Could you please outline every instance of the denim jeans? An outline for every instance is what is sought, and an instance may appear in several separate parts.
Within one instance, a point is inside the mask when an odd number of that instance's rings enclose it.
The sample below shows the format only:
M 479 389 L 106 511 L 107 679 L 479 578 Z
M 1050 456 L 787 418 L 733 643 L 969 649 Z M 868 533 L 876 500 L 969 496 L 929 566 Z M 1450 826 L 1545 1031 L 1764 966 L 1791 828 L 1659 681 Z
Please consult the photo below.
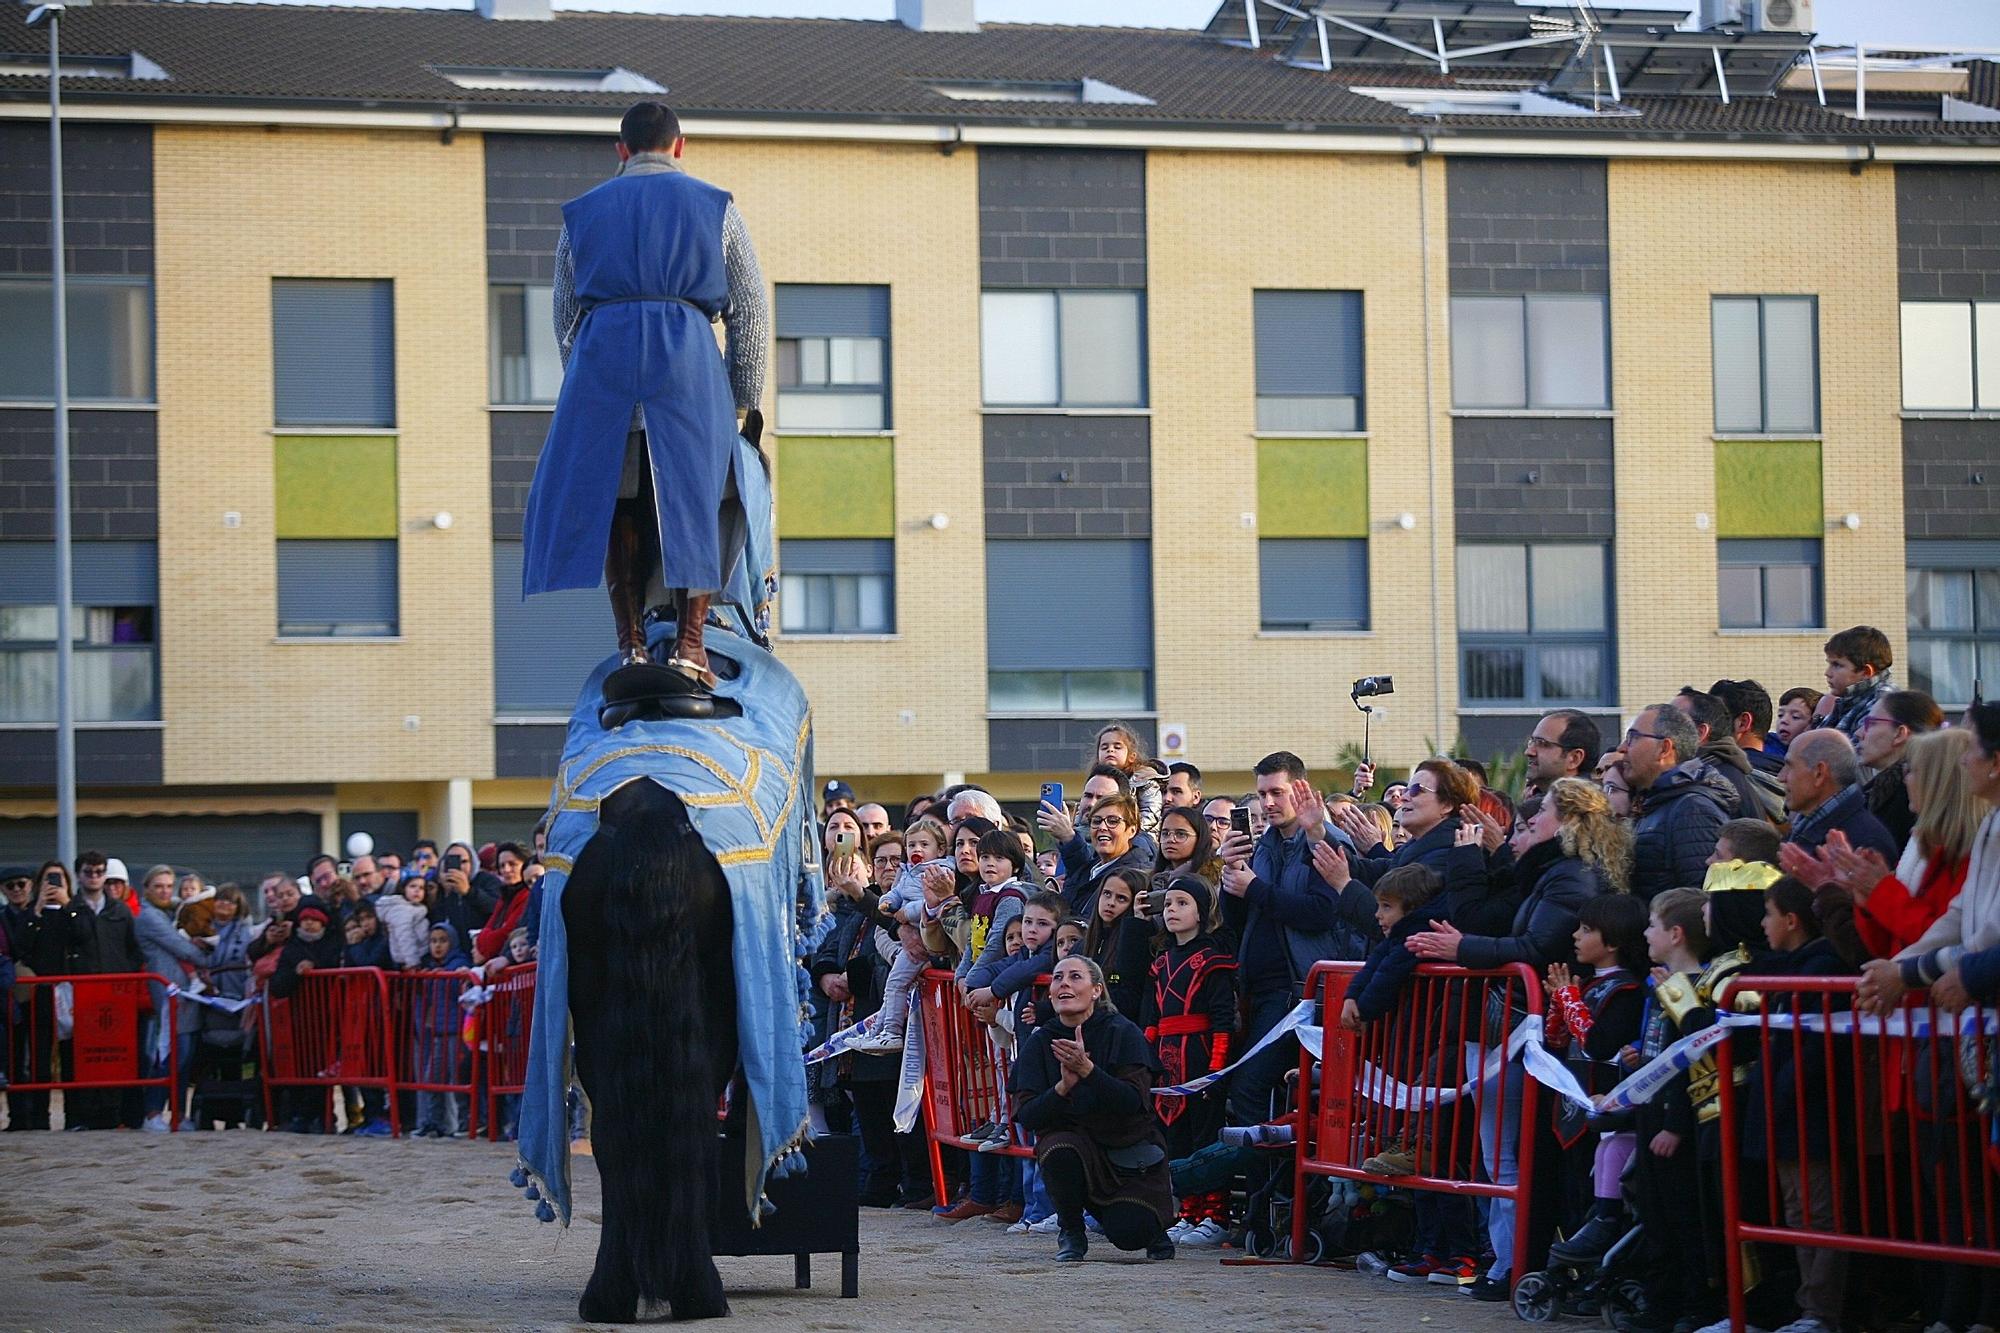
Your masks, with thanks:
M 1518 1182 L 1517 1149 L 1524 1130 L 1521 1119 L 1525 1072 L 1521 1060 L 1508 1061 L 1498 1077 L 1481 1083 L 1478 1096 L 1481 1164 L 1489 1182 L 1511 1186 Z M 1489 1239 L 1496 1257 L 1487 1275 L 1497 1280 L 1507 1277 L 1512 1266 L 1516 1208 L 1512 1198 L 1489 1198 L 1487 1218 Z M 1476 1068 L 1478 1056 L 1485 1053 L 1469 1043 L 1467 1050 L 1468 1068 Z

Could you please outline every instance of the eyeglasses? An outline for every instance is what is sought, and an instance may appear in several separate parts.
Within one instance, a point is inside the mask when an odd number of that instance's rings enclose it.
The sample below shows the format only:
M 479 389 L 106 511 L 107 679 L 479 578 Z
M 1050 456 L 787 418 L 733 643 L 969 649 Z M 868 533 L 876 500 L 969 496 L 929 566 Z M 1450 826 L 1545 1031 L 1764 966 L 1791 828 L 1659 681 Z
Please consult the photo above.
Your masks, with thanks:
M 1903 725 L 1890 718 L 1879 717 L 1871 714 L 1863 718 L 1860 724 L 1861 728 L 1865 730 L 1869 726 L 1879 724 L 1897 727 Z
M 1526 748 L 1541 750 L 1546 749 L 1561 749 L 1560 741 L 1547 739 L 1531 734 L 1526 741 Z
M 1160 835 L 1162 839 L 1191 839 L 1195 837 L 1194 831 L 1184 826 L 1174 827 L 1163 827 Z
M 1410 783 L 1404 790 L 1403 797 L 1406 801 L 1424 794 L 1435 795 L 1437 788 L 1429 787 L 1414 783 Z
M 1627 748 L 1638 739 L 1651 739 L 1657 741 L 1663 741 L 1669 738 L 1664 733 L 1642 732 L 1635 728 L 1630 728 L 1625 735 L 1625 741 Z
M 1114 828 L 1123 826 L 1126 822 L 1121 815 L 1114 815 L 1096 816 L 1088 820 L 1088 826 L 1092 828 Z
M 872 859 L 872 864 L 879 869 L 903 864 L 904 858 L 897 856 L 877 856 Z

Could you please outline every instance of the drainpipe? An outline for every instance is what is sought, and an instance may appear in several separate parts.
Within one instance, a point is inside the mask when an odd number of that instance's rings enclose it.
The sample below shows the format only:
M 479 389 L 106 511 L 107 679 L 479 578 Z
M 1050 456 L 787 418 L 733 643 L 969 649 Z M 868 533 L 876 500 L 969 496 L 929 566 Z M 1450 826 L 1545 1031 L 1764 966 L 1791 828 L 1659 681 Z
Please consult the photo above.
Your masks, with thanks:
M 1429 571 L 1433 660 L 1432 677 L 1434 708 L 1433 734 L 1442 750 L 1449 751 L 1452 735 L 1445 730 L 1443 610 L 1440 604 L 1441 584 L 1441 559 L 1439 509 L 1438 446 L 1435 427 L 1434 322 L 1429 253 L 1426 159 L 1433 153 L 1433 138 L 1427 133 L 1422 136 L 1422 145 L 1411 162 L 1419 172 L 1419 214 L 1420 282 L 1423 317 L 1423 394 L 1428 475 Z

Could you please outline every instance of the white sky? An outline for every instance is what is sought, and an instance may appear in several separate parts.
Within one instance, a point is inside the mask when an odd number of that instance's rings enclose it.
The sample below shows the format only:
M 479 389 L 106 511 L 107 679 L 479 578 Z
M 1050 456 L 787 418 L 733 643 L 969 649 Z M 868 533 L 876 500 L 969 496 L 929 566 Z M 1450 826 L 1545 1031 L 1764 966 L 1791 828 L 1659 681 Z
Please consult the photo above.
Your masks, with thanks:
M 1903 43 L 1912 45 L 2000 47 L 2000 0 L 1811 0 L 1822 43 Z M 975 0 L 981 21 L 1094 24 L 1170 27 L 1202 27 L 1213 13 L 1219 0 Z M 558 9 L 616 10 L 670 14 L 720 14 L 777 17 L 835 17 L 881 19 L 893 17 L 896 0 L 554 0 Z M 345 0 L 351 4 L 396 7 L 470 8 L 470 0 Z M 1668 8 L 1696 0 L 1623 0 L 1638 6 Z M 326 0 L 263 0 L 280 3 L 322 3 Z

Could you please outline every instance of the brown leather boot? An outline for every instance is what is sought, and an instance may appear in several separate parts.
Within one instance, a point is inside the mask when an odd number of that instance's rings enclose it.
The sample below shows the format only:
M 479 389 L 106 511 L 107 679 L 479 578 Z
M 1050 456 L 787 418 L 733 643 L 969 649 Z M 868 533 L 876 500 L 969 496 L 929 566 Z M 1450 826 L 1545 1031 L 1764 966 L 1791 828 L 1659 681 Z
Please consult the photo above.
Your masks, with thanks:
M 677 624 L 676 637 L 668 664 L 697 681 L 706 689 L 713 690 L 717 684 L 703 643 L 705 623 L 711 601 L 710 594 L 693 595 L 677 592 Z
M 605 579 L 616 628 L 618 650 L 627 665 L 649 662 L 644 612 L 647 575 L 643 553 L 644 542 L 638 514 L 632 513 L 622 501 L 613 515 L 606 556 Z

